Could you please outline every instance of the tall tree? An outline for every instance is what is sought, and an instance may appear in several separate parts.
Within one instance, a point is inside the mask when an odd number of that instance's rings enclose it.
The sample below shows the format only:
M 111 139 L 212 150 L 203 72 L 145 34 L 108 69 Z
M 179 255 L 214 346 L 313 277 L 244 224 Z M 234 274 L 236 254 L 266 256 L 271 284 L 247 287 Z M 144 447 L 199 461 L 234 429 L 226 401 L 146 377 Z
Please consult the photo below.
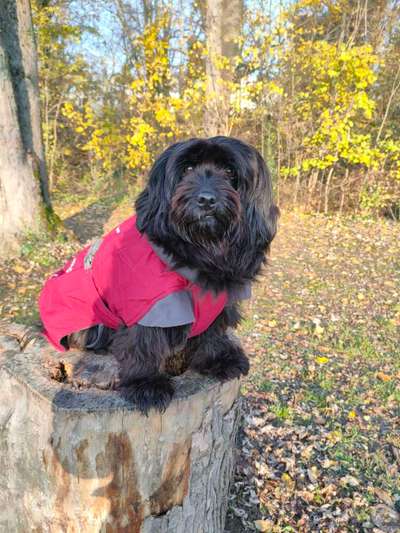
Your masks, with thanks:
M 46 167 L 42 139 L 38 82 L 37 60 L 29 0 L 3 0 L 0 4 L 0 177 L 0 251 L 2 255 L 11 248 L 15 248 L 19 236 L 28 230 L 37 230 L 44 222 L 42 201 L 51 209 L 48 190 Z
M 205 117 L 205 130 L 208 135 L 229 134 L 231 130 L 229 120 L 230 94 L 230 83 L 233 77 L 234 71 L 233 59 L 238 52 L 238 40 L 241 34 L 243 11 L 243 0 L 205 0 L 202 6 L 204 15 L 207 43 L 207 58 L 206 62 L 207 82 L 206 93 L 207 97 Z

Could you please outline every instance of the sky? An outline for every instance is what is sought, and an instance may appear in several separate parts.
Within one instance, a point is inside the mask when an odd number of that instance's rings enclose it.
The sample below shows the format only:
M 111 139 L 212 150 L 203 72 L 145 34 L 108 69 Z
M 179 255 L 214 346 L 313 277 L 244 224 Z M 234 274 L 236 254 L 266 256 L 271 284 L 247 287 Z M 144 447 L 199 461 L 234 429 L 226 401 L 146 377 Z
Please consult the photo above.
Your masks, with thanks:
M 115 3 L 109 0 L 70 0 L 69 5 L 73 19 L 82 27 L 86 27 L 80 42 L 71 46 L 72 52 L 81 54 L 93 68 L 111 75 L 119 71 L 125 60 L 120 32 L 120 25 L 118 21 Z M 248 9 L 262 9 L 266 12 L 271 14 L 273 18 L 287 5 L 294 0 L 245 0 L 245 4 Z M 193 0 L 171 0 L 165 4 L 171 6 L 180 16 L 189 17 Z M 129 4 L 136 10 L 140 9 L 141 2 L 137 0 L 129 0 Z

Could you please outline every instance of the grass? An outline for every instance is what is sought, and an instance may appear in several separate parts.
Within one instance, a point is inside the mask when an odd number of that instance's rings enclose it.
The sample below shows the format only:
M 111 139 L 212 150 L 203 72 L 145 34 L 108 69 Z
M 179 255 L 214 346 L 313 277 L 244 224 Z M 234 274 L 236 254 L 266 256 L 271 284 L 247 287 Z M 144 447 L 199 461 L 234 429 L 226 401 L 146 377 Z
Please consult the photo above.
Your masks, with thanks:
M 258 461 L 250 460 L 237 473 L 237 479 L 251 484 L 251 475 L 258 480 L 256 485 L 262 506 L 245 520 L 237 531 L 254 531 L 254 519 L 264 519 L 273 524 L 273 531 L 282 532 L 289 526 L 295 531 L 367 531 L 372 529 L 371 510 L 378 504 L 390 504 L 393 509 L 400 494 L 398 483 L 400 467 L 396 458 L 400 449 L 400 282 L 399 259 L 400 225 L 382 220 L 375 221 L 350 218 L 307 216 L 297 213 L 283 218 L 278 238 L 273 247 L 270 264 L 254 292 L 254 299 L 247 308 L 246 323 L 241 329 L 242 339 L 252 359 L 252 369 L 246 383 L 247 409 L 258 419 L 258 426 L 246 428 L 245 446 L 252 449 Z M 294 483 L 294 488 L 288 486 L 282 475 L 282 467 Z M 378 487 L 386 496 L 386 503 L 373 491 Z M 311 483 L 307 472 L 316 468 L 316 476 Z M 266 464 L 273 478 L 262 475 Z M 234 496 L 241 502 L 239 490 Z

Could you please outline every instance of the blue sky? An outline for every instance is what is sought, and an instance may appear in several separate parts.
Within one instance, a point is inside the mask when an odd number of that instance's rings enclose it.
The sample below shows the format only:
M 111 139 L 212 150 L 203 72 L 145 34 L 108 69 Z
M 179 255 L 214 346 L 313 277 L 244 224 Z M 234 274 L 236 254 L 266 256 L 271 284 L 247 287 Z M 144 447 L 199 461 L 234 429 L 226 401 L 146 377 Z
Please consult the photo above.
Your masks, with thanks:
M 81 42 L 73 45 L 72 49 L 83 56 L 95 69 L 104 70 L 110 75 L 120 70 L 125 58 L 121 44 L 120 29 L 116 13 L 116 8 L 114 2 L 107 0 L 86 1 L 82 0 L 70 0 L 69 5 L 73 18 L 81 27 L 86 25 L 87 29 L 83 34 Z M 283 7 L 294 0 L 248 0 L 244 2 L 249 9 L 262 9 L 275 17 Z M 172 0 L 164 3 L 171 6 L 180 16 L 187 17 L 190 13 L 192 0 Z M 137 0 L 130 0 L 130 5 L 135 9 L 140 9 L 141 2 Z

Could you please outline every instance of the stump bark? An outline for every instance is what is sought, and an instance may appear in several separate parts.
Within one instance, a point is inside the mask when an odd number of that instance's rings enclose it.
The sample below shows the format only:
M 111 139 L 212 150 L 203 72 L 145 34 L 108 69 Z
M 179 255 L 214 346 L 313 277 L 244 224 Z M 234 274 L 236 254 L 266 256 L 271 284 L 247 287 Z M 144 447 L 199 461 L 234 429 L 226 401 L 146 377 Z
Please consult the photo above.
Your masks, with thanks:
M 110 355 L 91 355 L 80 352 L 69 353 L 64 357 L 53 351 L 41 338 L 32 342 L 22 326 L 3 326 L 0 337 L 0 531 L 50 533 L 100 532 L 111 533 L 223 533 L 229 485 L 234 463 L 235 441 L 240 415 L 238 379 L 222 385 L 189 372 L 175 378 L 176 394 L 169 408 L 162 414 L 152 410 L 147 418 L 124 401 L 117 391 L 104 390 L 117 365 Z

